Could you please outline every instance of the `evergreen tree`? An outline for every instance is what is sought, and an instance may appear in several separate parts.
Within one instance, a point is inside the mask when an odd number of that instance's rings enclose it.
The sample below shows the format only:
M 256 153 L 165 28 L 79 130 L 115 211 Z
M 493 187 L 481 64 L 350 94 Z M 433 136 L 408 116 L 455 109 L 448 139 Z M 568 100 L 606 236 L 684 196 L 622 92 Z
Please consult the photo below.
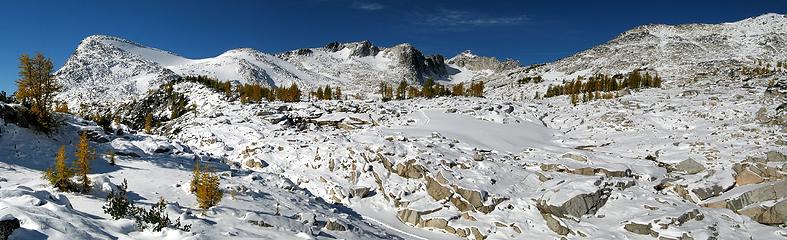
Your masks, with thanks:
M 324 100 L 324 92 L 322 87 L 318 87 L 318 89 L 317 89 L 315 94 L 317 99 L 320 100 Z
M 72 190 L 74 186 L 72 179 L 74 175 L 72 169 L 67 166 L 66 163 L 65 146 L 61 146 L 58 151 L 55 158 L 55 164 L 54 168 L 50 168 L 46 170 L 44 174 L 44 178 L 54 187 L 59 191 L 64 192 Z
M 107 202 L 102 208 L 106 214 L 109 214 L 113 220 L 117 220 L 131 216 L 135 211 L 135 207 L 131 201 L 128 198 L 127 194 L 128 184 L 125 178 L 122 185 L 118 187 L 118 191 L 113 191 L 108 194 L 107 198 Z
M 220 177 L 209 169 L 204 170 L 199 173 L 199 177 L 195 177 L 197 183 L 196 190 L 196 195 L 199 208 L 206 209 L 215 206 L 222 200 L 223 194 L 220 188 Z
M 465 95 L 465 91 L 464 84 L 462 83 L 461 83 L 454 85 L 452 88 L 452 95 L 455 96 L 463 96 Z
M 327 100 L 331 100 L 333 95 L 330 85 L 326 85 L 326 87 L 324 89 L 324 94 L 323 94 L 325 99 Z
M 341 88 L 338 86 L 337 86 L 334 92 L 334 99 L 339 100 L 341 100 L 342 96 Z
M 380 85 L 381 100 L 385 102 L 388 101 L 390 101 L 393 97 L 393 92 L 392 88 L 387 84 L 389 83 L 381 82 Z
M 435 96 L 433 87 L 435 83 L 433 79 L 430 77 L 426 79 L 422 87 L 421 93 L 423 97 L 427 98 L 431 98 Z
M 471 82 L 470 92 L 470 96 L 477 97 L 483 97 L 484 87 L 484 82 L 482 81 L 477 82 L 473 81 L 475 82 Z
M 76 158 L 75 163 L 77 174 L 78 181 L 82 192 L 87 193 L 91 188 L 91 182 L 87 175 L 91 170 L 90 163 L 94 158 L 94 151 L 89 145 L 89 141 L 86 133 L 84 131 L 80 136 L 80 140 L 77 146 L 77 149 L 75 153 Z
M 407 90 L 408 86 L 407 82 L 405 80 L 401 80 L 397 87 L 396 93 L 396 97 L 398 100 L 402 100 L 406 99 L 407 96 L 405 95 Z
M 147 113 L 144 119 L 144 129 L 145 133 L 150 134 L 152 133 L 153 123 L 153 117 L 151 113 Z
M 384 94 L 384 99 L 389 100 L 393 99 L 393 88 L 387 84 L 386 85 L 386 86 Z
M 302 93 L 301 91 L 295 82 L 293 82 L 289 88 L 288 90 L 289 94 L 288 93 L 289 97 L 287 100 L 284 101 L 295 102 L 299 102 Z
M 407 89 L 407 97 L 410 98 L 421 97 L 421 92 L 414 86 L 408 86 Z
M 27 54 L 21 55 L 19 59 L 20 79 L 16 81 L 18 87 L 15 97 L 19 102 L 28 107 L 35 120 L 34 123 L 37 128 L 45 132 L 51 131 L 55 124 L 51 117 L 51 108 L 52 100 L 56 92 L 60 90 L 60 86 L 56 83 L 53 74 L 53 64 L 51 59 L 44 57 L 42 53 L 37 53 L 35 57 L 31 59 Z

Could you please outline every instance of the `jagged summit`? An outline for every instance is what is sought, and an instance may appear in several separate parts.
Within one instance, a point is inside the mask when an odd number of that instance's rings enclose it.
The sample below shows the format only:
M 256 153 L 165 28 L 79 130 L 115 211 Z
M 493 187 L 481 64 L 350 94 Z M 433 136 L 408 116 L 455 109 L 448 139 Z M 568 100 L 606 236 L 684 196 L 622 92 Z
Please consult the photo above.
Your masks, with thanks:
M 378 54 L 380 50 L 380 48 L 371 44 L 368 40 L 363 40 L 365 41 L 344 43 L 334 42 L 329 43 L 323 48 L 327 51 L 332 52 L 336 52 L 346 50 L 347 54 L 347 57 L 353 56 L 355 57 L 359 57 L 374 56 Z
M 449 61 L 453 59 L 460 58 L 474 58 L 479 56 L 475 54 L 470 50 L 469 49 L 461 52 L 455 56 L 453 58 L 449 59 Z
M 501 61 L 493 57 L 483 57 L 475 54 L 470 51 L 472 50 L 466 50 L 449 59 L 446 62 L 453 65 L 475 71 L 483 71 L 500 72 L 515 69 L 521 67 L 520 63 L 518 61 L 507 59 L 509 60 Z

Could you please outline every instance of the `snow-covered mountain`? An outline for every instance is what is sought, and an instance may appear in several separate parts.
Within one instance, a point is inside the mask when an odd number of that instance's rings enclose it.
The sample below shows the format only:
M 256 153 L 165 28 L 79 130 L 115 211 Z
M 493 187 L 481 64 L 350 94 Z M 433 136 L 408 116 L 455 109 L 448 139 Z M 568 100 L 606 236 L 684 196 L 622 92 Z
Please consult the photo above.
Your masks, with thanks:
M 66 89 L 58 97 L 73 104 L 101 102 L 118 108 L 116 119 L 104 127 L 69 113 L 54 113 L 62 126 L 49 136 L 29 130 L 19 104 L 0 103 L 0 231 L 16 220 L 12 238 L 171 239 L 542 239 L 787 239 L 787 71 L 784 67 L 764 74 L 740 75 L 741 67 L 785 60 L 785 16 L 768 14 L 726 24 L 650 25 L 634 29 L 605 44 L 549 64 L 521 67 L 518 63 L 477 56 L 468 51 L 448 59 L 425 55 L 407 43 L 383 49 L 368 42 L 341 43 L 271 55 L 248 49 L 231 50 L 214 58 L 190 59 L 114 37 L 94 36 L 85 39 L 57 76 Z M 461 97 L 418 98 L 385 102 L 368 99 L 243 103 L 200 83 L 184 81 L 156 87 L 182 75 L 200 74 L 236 81 L 281 85 L 294 81 L 305 86 L 333 84 L 369 91 L 376 81 L 409 81 L 414 84 L 429 76 L 449 83 L 482 79 L 488 82 L 487 98 Z M 617 97 L 572 104 L 567 96 L 532 99 L 518 96 L 579 75 L 625 72 L 644 67 L 665 77 L 663 87 L 619 91 Z M 118 165 L 96 160 L 90 176 L 94 183 L 90 194 L 60 193 L 40 178 L 62 144 L 71 152 L 78 132 L 88 132 L 99 159 L 106 160 L 114 152 Z M 164 196 L 169 202 L 166 212 L 193 226 L 190 232 L 167 227 L 163 232 L 140 231 L 130 219 L 113 220 L 101 210 L 105 196 L 123 180 L 129 179 L 129 190 L 138 205 L 147 206 Z M 188 185 L 192 168 L 196 162 L 216 167 L 225 198 L 215 207 L 200 211 Z M 546 82 L 514 84 L 519 77 L 541 75 Z M 148 113 L 151 117 L 151 135 L 138 130 Z M 124 105 L 129 96 L 139 100 Z
M 56 77 L 64 87 L 64 92 L 57 97 L 77 110 L 81 104 L 104 105 L 116 101 L 139 97 L 150 89 L 181 76 L 207 75 L 224 81 L 236 81 L 242 83 L 256 82 L 270 86 L 287 86 L 294 82 L 303 88 L 310 89 L 324 85 L 343 86 L 348 90 L 367 90 L 359 86 L 376 86 L 379 81 L 393 82 L 406 81 L 417 84 L 428 78 L 446 81 L 468 81 L 481 76 L 485 76 L 518 66 L 516 62 L 499 63 L 493 58 L 478 57 L 467 52 L 459 55 L 447 63 L 441 55 L 426 56 L 409 44 L 402 44 L 389 48 L 376 47 L 367 41 L 350 43 L 331 43 L 322 48 L 301 49 L 275 55 L 267 54 L 249 48 L 233 49 L 215 57 L 202 59 L 190 59 L 162 50 L 145 46 L 117 37 L 97 35 L 85 38 L 62 68 L 56 73 Z
M 488 79 L 496 86 L 509 84 L 522 77 L 540 75 L 550 82 L 559 82 L 563 80 L 600 73 L 611 75 L 630 72 L 636 69 L 649 69 L 655 71 L 667 81 L 692 81 L 696 78 L 712 75 L 724 76 L 743 66 L 756 66 L 757 61 L 763 61 L 773 66 L 779 61 L 787 60 L 787 16 L 780 14 L 765 14 L 760 16 L 749 18 L 735 22 L 716 24 L 694 24 L 674 25 L 654 24 L 641 26 L 625 32 L 606 43 L 553 62 L 531 68 L 521 68 L 492 76 Z
M 256 82 L 271 86 L 287 86 L 293 82 L 303 86 L 341 82 L 341 80 L 327 78 L 315 73 L 302 70 L 293 65 L 274 56 L 248 48 L 234 49 L 212 58 L 200 59 L 189 59 L 163 50 L 147 47 L 124 39 L 108 36 L 96 35 L 88 37 L 81 42 L 77 49 L 60 70 L 56 71 L 56 77 L 64 87 L 64 91 L 58 97 L 74 107 L 79 107 L 79 104 L 104 104 L 139 97 L 150 89 L 182 76 L 206 75 L 225 81 L 237 81 L 241 83 Z
M 375 86 L 378 81 L 395 82 L 406 81 L 411 84 L 421 84 L 425 78 L 432 78 L 439 81 L 460 82 L 473 80 L 478 77 L 500 72 L 520 66 L 516 61 L 508 61 L 502 64 L 493 58 L 479 57 L 468 52 L 461 53 L 448 61 L 441 55 L 426 56 L 420 51 L 409 44 L 402 44 L 387 48 L 375 46 L 366 40 L 361 42 L 345 43 L 332 42 L 322 48 L 301 49 L 279 54 L 281 58 L 314 72 L 340 79 L 347 79 L 355 83 L 372 84 L 366 86 Z

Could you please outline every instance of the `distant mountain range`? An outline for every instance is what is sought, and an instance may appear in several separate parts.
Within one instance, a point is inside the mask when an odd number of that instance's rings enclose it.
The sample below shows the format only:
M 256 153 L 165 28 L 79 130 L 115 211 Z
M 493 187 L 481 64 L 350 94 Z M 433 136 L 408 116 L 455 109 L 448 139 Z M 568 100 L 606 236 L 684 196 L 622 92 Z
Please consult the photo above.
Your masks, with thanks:
M 181 76 L 206 75 L 222 80 L 244 83 L 256 82 L 270 86 L 284 86 L 294 82 L 307 89 L 327 84 L 342 86 L 351 92 L 367 92 L 381 81 L 392 82 L 406 81 L 415 85 L 429 78 L 451 83 L 486 80 L 489 92 L 510 85 L 518 79 L 528 76 L 542 76 L 549 83 L 600 73 L 614 74 L 630 72 L 635 69 L 649 69 L 658 73 L 668 81 L 692 79 L 699 74 L 725 74 L 718 71 L 755 64 L 756 60 L 775 61 L 787 60 L 787 17 L 780 14 L 766 14 L 736 22 L 719 24 L 645 25 L 625 32 L 611 41 L 552 63 L 525 67 L 512 60 L 501 61 L 494 58 L 478 56 L 466 51 L 448 59 L 440 55 L 426 55 L 410 44 L 401 44 L 388 48 L 376 46 L 367 41 L 346 43 L 333 42 L 318 48 L 304 48 L 277 54 L 269 54 L 246 48 L 230 50 L 216 57 L 201 59 L 188 59 L 167 51 L 144 46 L 118 37 L 96 35 L 88 37 L 81 42 L 74 53 L 55 75 L 65 89 L 58 97 L 77 109 L 80 104 L 105 104 L 137 97 L 149 90 Z

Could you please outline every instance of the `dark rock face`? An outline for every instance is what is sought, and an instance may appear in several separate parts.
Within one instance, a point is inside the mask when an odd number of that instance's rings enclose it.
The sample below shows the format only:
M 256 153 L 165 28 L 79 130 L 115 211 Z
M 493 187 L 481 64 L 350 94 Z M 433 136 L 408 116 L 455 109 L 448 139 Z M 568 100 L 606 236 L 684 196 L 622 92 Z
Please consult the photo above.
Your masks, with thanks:
M 32 120 L 25 113 L 24 115 L 24 110 L 22 106 L 16 105 L 12 105 L 2 104 L 0 107 L 0 117 L 7 123 L 13 123 L 21 127 L 25 128 L 29 127 Z
M 20 221 L 16 218 L 11 217 L 10 219 L 0 221 L 0 240 L 6 240 L 12 234 L 14 230 L 20 228 L 21 226 Z
M 309 55 L 313 53 L 313 51 L 309 49 L 302 48 L 302 49 L 295 50 L 294 53 L 298 55 Z
M 380 50 L 379 49 L 379 48 L 373 45 L 368 41 L 364 41 L 362 42 L 356 46 L 354 46 L 352 53 L 349 55 L 359 57 L 374 56 L 378 54 Z
M 424 57 L 422 69 L 423 70 L 422 74 L 428 74 L 442 76 L 447 75 L 447 70 L 445 66 L 445 58 L 440 55 L 433 55 Z
M 373 56 L 377 55 L 380 51 L 379 47 L 372 45 L 369 41 L 365 41 L 352 43 L 344 43 L 334 42 L 328 43 L 325 47 L 326 50 L 330 52 L 336 52 L 342 50 L 346 48 L 350 48 L 352 50 L 350 56 L 360 57 Z
M 341 50 L 342 45 L 338 42 L 329 42 L 325 47 L 326 50 L 330 52 L 335 52 Z
M 444 57 L 440 55 L 424 56 L 420 51 L 409 45 L 403 45 L 398 53 L 399 54 L 400 64 L 402 64 L 413 71 L 419 79 L 423 80 L 427 77 L 442 77 L 448 75 Z

